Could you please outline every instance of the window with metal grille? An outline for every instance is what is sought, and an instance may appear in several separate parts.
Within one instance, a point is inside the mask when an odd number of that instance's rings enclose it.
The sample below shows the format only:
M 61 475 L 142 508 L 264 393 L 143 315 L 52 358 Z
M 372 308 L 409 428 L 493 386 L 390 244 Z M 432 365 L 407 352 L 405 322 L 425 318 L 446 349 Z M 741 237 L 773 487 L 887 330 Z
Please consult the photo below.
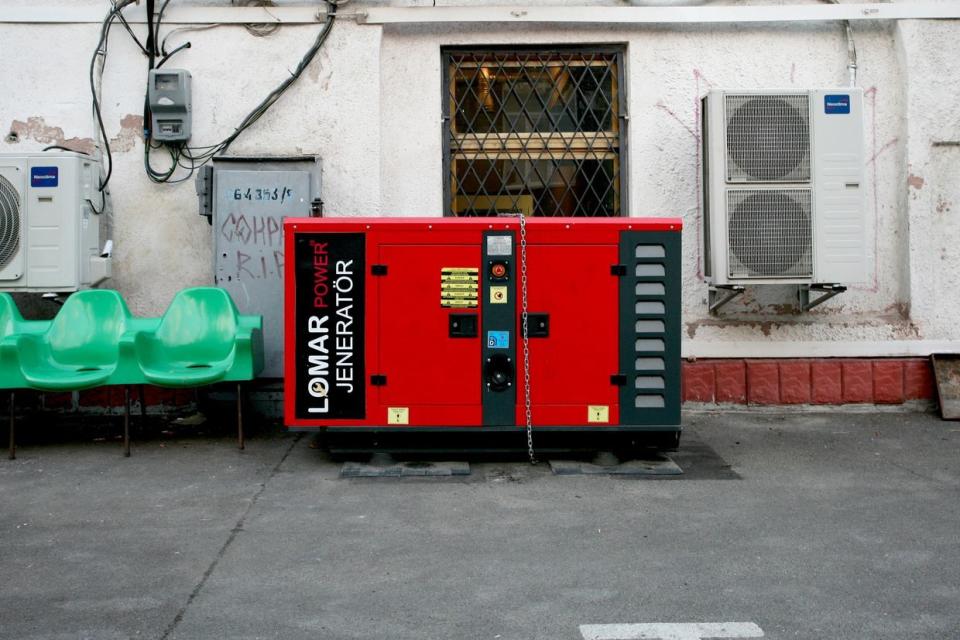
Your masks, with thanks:
M 518 213 L 530 216 L 620 216 L 625 209 L 626 167 L 621 153 L 625 139 L 622 50 L 606 48 L 496 49 L 444 49 L 444 123 L 445 215 L 478 216 Z

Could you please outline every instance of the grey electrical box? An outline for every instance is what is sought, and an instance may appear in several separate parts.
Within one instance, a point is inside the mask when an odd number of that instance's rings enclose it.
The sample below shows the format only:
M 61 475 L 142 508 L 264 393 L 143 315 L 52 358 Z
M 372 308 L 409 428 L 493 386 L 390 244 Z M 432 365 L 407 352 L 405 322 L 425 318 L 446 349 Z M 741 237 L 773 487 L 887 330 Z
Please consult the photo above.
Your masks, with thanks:
M 149 72 L 148 83 L 148 101 L 151 114 L 151 136 L 154 140 L 169 142 L 183 142 L 189 140 L 192 132 L 191 75 L 188 71 L 180 69 L 154 69 Z
M 201 215 L 207 216 L 212 226 L 214 258 L 214 283 L 229 292 L 242 313 L 264 316 L 265 369 L 260 376 L 267 378 L 283 378 L 283 275 L 284 253 L 282 221 L 286 217 L 307 217 L 320 215 L 322 205 L 320 200 L 321 172 L 319 159 L 314 156 L 277 157 L 219 157 L 199 172 L 196 183 Z

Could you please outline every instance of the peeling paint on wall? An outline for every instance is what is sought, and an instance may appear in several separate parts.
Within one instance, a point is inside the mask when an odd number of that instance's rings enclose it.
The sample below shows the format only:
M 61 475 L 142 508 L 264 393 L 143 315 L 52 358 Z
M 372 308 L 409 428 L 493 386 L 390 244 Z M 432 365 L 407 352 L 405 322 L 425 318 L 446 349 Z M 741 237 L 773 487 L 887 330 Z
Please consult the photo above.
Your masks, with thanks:
M 117 136 L 110 139 L 110 144 L 112 152 L 125 152 L 133 150 L 137 141 L 142 137 L 143 131 L 143 115 L 128 114 L 120 120 L 121 129 Z
M 9 127 L 9 133 L 6 140 L 8 144 L 30 139 L 42 144 L 63 146 L 84 153 L 93 153 L 95 149 L 95 144 L 92 138 L 66 138 L 64 131 L 61 127 L 47 125 L 44 118 L 39 116 L 28 117 L 26 121 L 14 120 Z
M 907 182 L 908 186 L 919 190 L 923 188 L 925 181 L 923 177 L 914 175 L 912 173 L 908 175 Z

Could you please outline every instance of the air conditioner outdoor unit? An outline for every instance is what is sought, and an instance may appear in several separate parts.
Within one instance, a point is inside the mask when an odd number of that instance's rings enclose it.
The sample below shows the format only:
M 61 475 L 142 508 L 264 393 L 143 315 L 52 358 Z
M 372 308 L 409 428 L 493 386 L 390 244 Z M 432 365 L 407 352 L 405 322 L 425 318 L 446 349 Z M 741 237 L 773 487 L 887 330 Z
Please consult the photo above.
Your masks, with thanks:
M 707 280 L 714 288 L 742 289 L 743 285 L 770 284 L 798 284 L 821 290 L 844 289 L 839 285 L 863 282 L 867 277 L 863 184 L 862 90 L 854 88 L 820 90 L 758 91 L 712 91 L 703 99 L 704 269 Z
M 100 163 L 92 157 L 73 152 L 49 152 L 26 154 L 0 154 L 0 291 L 25 292 L 68 292 L 95 285 L 111 275 L 111 260 L 109 256 L 101 257 L 101 216 L 93 210 L 103 211 L 104 199 L 99 191 Z

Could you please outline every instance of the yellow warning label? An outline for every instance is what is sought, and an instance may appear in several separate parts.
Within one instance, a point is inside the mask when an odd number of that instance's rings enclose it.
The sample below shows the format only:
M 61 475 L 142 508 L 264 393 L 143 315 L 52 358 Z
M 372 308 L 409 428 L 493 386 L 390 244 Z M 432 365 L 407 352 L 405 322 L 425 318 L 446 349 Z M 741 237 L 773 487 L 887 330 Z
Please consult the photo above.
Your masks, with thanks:
M 441 290 L 440 299 L 441 307 L 452 308 L 476 308 L 478 304 L 478 288 L 479 272 L 478 268 L 458 267 L 441 267 Z
M 609 405 L 591 405 L 587 407 L 588 412 L 587 421 L 590 423 L 609 423 Z
M 404 425 L 409 424 L 409 409 L 406 407 L 388 407 L 387 412 L 387 423 L 393 425 Z

